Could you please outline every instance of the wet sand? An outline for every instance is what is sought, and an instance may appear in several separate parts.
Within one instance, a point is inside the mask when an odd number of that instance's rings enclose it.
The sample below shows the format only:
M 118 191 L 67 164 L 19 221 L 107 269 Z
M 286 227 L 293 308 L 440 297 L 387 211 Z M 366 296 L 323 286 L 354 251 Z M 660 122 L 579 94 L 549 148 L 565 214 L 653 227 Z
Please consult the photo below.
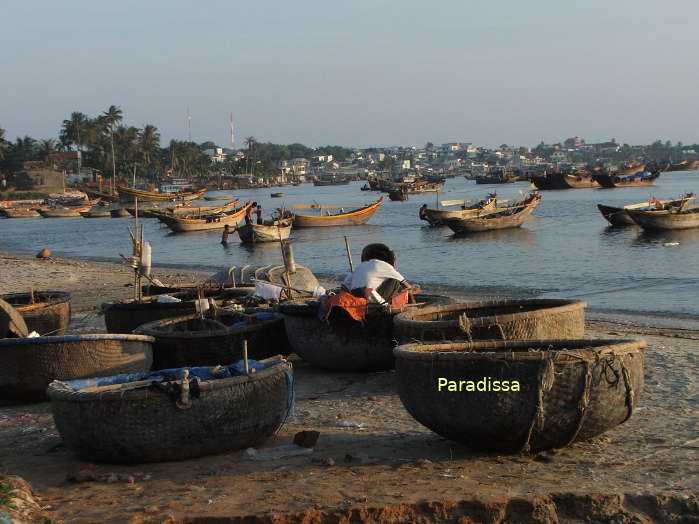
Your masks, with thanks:
M 223 522 L 411 521 L 496 522 L 644 521 L 695 522 L 699 517 L 699 370 L 699 331 L 648 326 L 609 319 L 588 322 L 586 335 L 593 338 L 625 338 L 641 336 L 647 340 L 645 390 L 635 413 L 628 422 L 593 440 L 531 456 L 476 453 L 436 435 L 412 419 L 396 394 L 394 372 L 358 374 L 334 373 L 315 369 L 295 358 L 296 414 L 264 448 L 290 443 L 297 430 L 317 430 L 321 434 L 313 454 L 270 461 L 254 461 L 237 452 L 186 461 L 137 466 L 93 465 L 98 475 L 149 473 L 151 478 L 133 483 L 67 482 L 66 477 L 89 465 L 64 448 L 53 424 L 48 403 L 0 408 L 0 472 L 21 476 L 32 484 L 42 516 L 69 522 L 201 522 L 216 516 Z M 102 318 L 94 313 L 102 300 L 131 296 L 132 271 L 125 266 L 66 260 L 41 261 L 10 255 L 0 258 L 0 289 L 6 292 L 51 288 L 69 290 L 73 295 L 74 320 L 71 332 L 98 332 L 104 330 Z M 154 272 L 162 280 L 196 281 L 200 275 L 193 272 L 167 270 Z M 362 429 L 337 427 L 343 420 L 363 424 Z

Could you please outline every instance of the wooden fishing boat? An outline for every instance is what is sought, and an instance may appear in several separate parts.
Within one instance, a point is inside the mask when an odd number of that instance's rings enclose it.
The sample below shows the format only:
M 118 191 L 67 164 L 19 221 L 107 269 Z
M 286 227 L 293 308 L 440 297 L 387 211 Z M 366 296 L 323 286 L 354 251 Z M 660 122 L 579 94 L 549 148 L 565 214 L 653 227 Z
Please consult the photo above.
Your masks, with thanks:
M 31 208 L 25 208 L 18 207 L 14 208 L 0 208 L 0 216 L 4 216 L 6 218 L 38 218 L 41 216 L 37 209 Z
M 399 187 L 388 192 L 389 199 L 392 201 L 408 201 L 408 190 L 404 187 Z
M 226 203 L 220 206 L 192 206 L 190 201 L 186 205 L 175 207 L 165 207 L 159 206 L 150 208 L 143 212 L 139 206 L 139 216 L 145 216 L 155 218 L 162 216 L 169 217 L 192 218 L 202 218 L 214 214 L 226 212 L 235 209 L 239 202 L 237 198 L 236 200 Z M 132 215 L 135 213 L 135 208 L 127 208 Z
M 381 205 L 383 201 L 383 196 L 375 202 L 366 206 L 346 212 L 342 208 L 335 206 L 295 206 L 293 208 L 318 209 L 322 212 L 323 209 L 340 209 L 340 212 L 334 214 L 318 215 L 294 214 L 293 223 L 295 228 L 314 227 L 345 226 L 363 225 L 374 215 Z
M 687 161 L 689 160 L 685 160 L 681 162 L 670 164 L 666 171 L 686 171 L 695 170 L 699 169 L 699 160 Z
M 531 452 L 567 446 L 574 442 L 589 439 L 627 421 L 632 415 L 644 388 L 644 340 L 549 339 L 548 340 L 421 343 L 398 346 L 395 351 L 398 393 L 407 411 L 420 423 L 445 438 L 463 443 L 474 449 L 508 453 Z
M 505 174 L 502 173 L 498 174 L 486 175 L 480 176 L 475 178 L 476 184 L 507 184 L 516 182 L 517 177 L 511 174 Z
M 234 208 L 223 212 L 207 214 L 199 218 L 178 217 L 158 214 L 157 218 L 174 232 L 184 232 L 214 230 L 224 228 L 225 224 L 234 227 L 243 222 L 246 211 L 252 206 L 252 201 L 247 201 L 244 205 L 238 208 Z
M 51 335 L 60 336 L 64 335 L 71 319 L 70 293 L 61 291 L 34 291 L 25 293 L 15 293 L 0 295 L 1 299 L 13 306 L 21 315 L 30 331 L 35 331 L 41 335 Z
M 621 207 L 615 207 L 599 204 L 597 206 L 604 218 L 613 226 L 622 226 L 637 225 L 627 212 L 628 209 L 637 210 L 663 210 L 679 208 L 680 209 L 687 206 L 688 202 L 693 199 L 695 195 L 691 192 L 686 195 L 678 199 L 660 200 L 652 199 L 647 202 L 632 204 Z
M 92 204 L 87 206 L 72 208 L 42 209 L 38 210 L 42 217 L 47 218 L 82 218 L 81 212 L 89 211 L 92 207 Z
M 465 218 L 475 216 L 484 211 L 492 210 L 496 207 L 497 201 L 497 194 L 490 194 L 487 198 L 467 206 L 470 201 L 464 200 L 442 201 L 441 204 L 447 207 L 456 205 L 460 205 L 461 209 L 444 209 L 426 208 L 423 215 L 420 218 L 427 221 L 431 226 L 445 225 L 447 219 L 456 218 Z
M 80 212 L 80 215 L 85 218 L 107 218 L 111 217 L 111 210 L 103 206 L 98 206 L 92 208 L 87 211 Z
M 394 320 L 395 335 L 399 342 L 434 340 L 480 340 L 489 339 L 512 340 L 547 339 L 565 338 L 569 339 L 582 338 L 584 331 L 585 309 L 587 305 L 584 301 L 557 299 L 531 299 L 527 300 L 503 300 L 471 302 L 459 304 L 426 307 L 401 313 Z
M 48 390 L 55 422 L 64 444 L 85 460 L 114 463 L 137 463 L 182 460 L 207 455 L 229 452 L 258 445 L 274 434 L 283 425 L 293 408 L 294 390 L 292 364 L 280 358 L 249 362 L 250 371 L 247 375 L 242 362 L 227 366 L 196 368 L 113 376 L 109 378 L 51 383 Z
M 634 222 L 646 230 L 655 231 L 677 230 L 699 228 L 699 206 L 689 207 L 685 207 L 682 209 L 675 209 L 651 211 L 627 209 L 627 212 Z
M 124 208 L 117 208 L 115 209 L 111 209 L 110 212 L 110 216 L 113 218 L 123 218 L 131 216 L 129 212 Z
M 249 315 L 221 310 L 212 317 L 204 317 L 199 313 L 178 317 L 159 320 L 142 325 L 135 330 L 135 334 L 148 335 L 155 339 L 153 346 L 153 369 L 165 369 L 189 366 L 225 365 L 233 363 L 243 358 L 243 341 L 247 340 L 249 358 L 258 360 L 281 354 L 286 355 L 290 353 L 282 314 L 270 312 L 254 312 Z
M 601 187 L 606 188 L 651 186 L 660 175 L 660 170 L 653 172 L 640 170 L 632 174 L 627 174 L 600 172 L 593 173 L 592 177 Z
M 105 323 L 108 333 L 130 333 L 140 326 L 149 322 L 191 314 L 196 312 L 196 301 L 199 296 L 212 299 L 217 306 L 243 301 L 254 293 L 254 287 L 228 288 L 224 289 L 204 287 L 171 294 L 169 295 L 179 300 L 179 302 L 169 302 L 159 301 L 157 296 L 148 296 L 139 301 L 131 299 L 120 301 L 103 303 L 101 309 L 104 314 Z
M 531 180 L 537 189 L 543 190 L 562 189 L 567 189 L 590 188 L 600 187 L 589 172 L 566 173 L 560 172 L 554 172 L 544 173 L 532 176 Z
M 242 224 L 237 227 L 237 232 L 242 243 L 279 242 L 288 239 L 292 228 L 292 219 L 279 219 L 267 224 Z
M 119 195 L 120 201 L 134 201 L 137 197 L 139 201 L 163 201 L 186 200 L 194 200 L 203 196 L 207 189 L 203 189 L 192 192 L 166 193 L 159 193 L 140 190 L 123 186 L 117 185 L 116 189 Z
M 401 310 L 388 313 L 382 310 L 373 311 L 367 314 L 363 323 L 355 321 L 342 308 L 334 308 L 327 323 L 318 319 L 319 302 L 315 300 L 298 300 L 280 304 L 279 310 L 284 316 L 287 336 L 292 350 L 303 359 L 316 367 L 341 371 L 372 371 L 392 369 L 394 365 L 393 351 L 395 338 L 394 334 L 393 319 Z M 453 302 L 451 298 L 432 295 L 418 294 L 416 298 L 420 304 L 448 304 Z M 404 309 L 418 307 L 422 306 L 406 306 Z
M 152 361 L 151 337 L 137 335 L 109 334 L 95 334 L 91 335 L 51 336 L 27 338 L 0 339 L 0 403 L 14 403 L 26 401 L 40 401 L 46 399 L 46 388 L 51 381 L 114 375 L 115 374 L 144 372 L 150 369 Z
M 541 194 L 534 192 L 524 200 L 512 206 L 504 208 L 496 208 L 474 217 L 458 218 L 451 218 L 446 220 L 446 225 L 457 234 L 478 233 L 476 232 L 520 227 L 531 213 L 541 201 Z

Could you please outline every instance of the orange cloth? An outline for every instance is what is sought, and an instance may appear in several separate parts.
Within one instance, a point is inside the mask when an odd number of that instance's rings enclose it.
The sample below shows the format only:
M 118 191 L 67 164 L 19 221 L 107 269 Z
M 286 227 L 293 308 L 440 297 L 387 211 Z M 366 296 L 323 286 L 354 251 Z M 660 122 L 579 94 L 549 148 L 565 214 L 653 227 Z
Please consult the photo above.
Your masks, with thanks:
M 340 307 L 346 311 L 353 319 L 359 322 L 363 322 L 366 314 L 367 306 L 367 300 L 364 298 L 357 297 L 346 291 L 343 290 L 338 293 L 330 297 L 322 303 L 325 313 L 322 318 L 327 321 L 333 307 Z

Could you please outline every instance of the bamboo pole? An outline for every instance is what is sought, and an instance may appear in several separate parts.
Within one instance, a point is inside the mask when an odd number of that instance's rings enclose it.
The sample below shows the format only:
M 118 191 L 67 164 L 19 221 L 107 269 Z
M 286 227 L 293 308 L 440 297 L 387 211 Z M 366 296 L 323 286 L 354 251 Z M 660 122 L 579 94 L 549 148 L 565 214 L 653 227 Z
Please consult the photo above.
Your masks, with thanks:
M 348 237 L 344 235 L 344 241 L 347 255 L 350 269 L 351 272 L 355 271 L 354 270 L 351 252 L 349 245 Z
M 248 352 L 248 343 L 247 339 L 243 339 L 243 355 L 244 369 L 244 373 L 246 376 L 249 375 L 249 371 Z

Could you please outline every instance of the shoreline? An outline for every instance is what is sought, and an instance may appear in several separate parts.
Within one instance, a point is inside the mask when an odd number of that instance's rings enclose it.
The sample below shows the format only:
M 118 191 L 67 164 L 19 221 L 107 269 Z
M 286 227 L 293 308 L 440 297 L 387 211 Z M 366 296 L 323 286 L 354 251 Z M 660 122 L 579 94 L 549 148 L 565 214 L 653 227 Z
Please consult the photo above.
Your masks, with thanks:
M 587 306 L 586 311 L 586 321 L 622 325 L 646 330 L 650 329 L 673 330 L 680 332 L 699 332 L 699 316 L 658 311 L 652 312 L 619 309 L 597 308 Z M 0 251 L 0 263 L 12 260 L 30 262 L 76 265 L 82 267 L 103 268 L 120 273 L 125 272 L 132 276 L 132 270 L 118 259 L 112 259 L 97 257 L 68 257 L 52 256 L 48 261 L 42 261 L 29 254 L 17 252 Z M 204 279 L 219 270 L 222 266 L 175 264 L 154 264 L 152 269 L 154 276 L 162 281 L 183 282 L 193 283 Z M 446 295 L 463 301 L 527 298 L 538 298 L 541 294 L 524 294 L 483 292 L 482 288 L 463 288 L 445 285 L 432 285 L 426 284 L 421 287 L 427 292 Z M 321 274 L 315 274 L 320 283 L 326 287 L 338 284 L 344 278 L 342 274 Z M 3 280 L 0 276 L 0 291 L 5 288 Z M 117 298 L 126 298 L 123 293 L 117 293 Z

